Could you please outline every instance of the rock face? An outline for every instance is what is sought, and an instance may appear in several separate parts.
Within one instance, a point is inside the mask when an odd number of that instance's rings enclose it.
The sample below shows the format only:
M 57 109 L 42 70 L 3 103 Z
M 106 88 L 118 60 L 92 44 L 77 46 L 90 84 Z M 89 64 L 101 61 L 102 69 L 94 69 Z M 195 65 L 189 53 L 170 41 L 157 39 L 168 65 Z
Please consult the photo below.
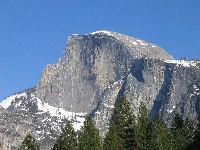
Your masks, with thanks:
M 41 78 L 36 88 L 36 93 L 37 97 L 54 106 L 58 107 L 62 107 L 70 111 L 87 112 L 87 113 L 95 109 L 97 104 L 102 97 L 99 93 L 103 94 L 105 89 L 113 83 L 119 81 L 122 77 L 126 76 L 130 69 L 132 65 L 133 60 L 137 58 L 150 58 L 162 60 L 167 59 L 172 59 L 172 57 L 159 47 L 149 43 L 123 35 L 114 32 L 102 31 L 103 32 L 98 32 L 87 35 L 75 35 L 68 38 L 68 43 L 63 55 L 56 64 L 52 65 L 48 65 L 44 70 Z
M 90 114 L 93 118 L 97 127 L 98 127 L 102 136 L 106 133 L 116 98 L 121 95 L 126 95 L 136 116 L 138 111 L 138 105 L 142 100 L 146 105 L 151 119 L 157 112 L 166 121 L 170 123 L 175 112 L 180 113 L 184 119 L 187 116 L 194 118 L 196 114 L 200 114 L 200 61 L 192 61 L 176 60 L 161 48 L 153 44 L 121 34 L 109 31 L 99 31 L 85 35 L 73 35 L 68 38 L 67 45 L 63 54 L 56 64 L 49 65 L 44 69 L 40 79 L 35 88 L 27 90 L 4 100 L 1 104 L 2 105 L 0 117 L 1 121 L 0 125 L 0 139 L 5 136 L 8 142 L 1 144 L 5 147 L 6 143 L 9 149 L 16 149 L 16 147 L 22 140 L 26 133 L 31 132 L 41 144 L 43 149 L 50 149 L 66 120 L 71 120 L 76 130 L 79 130 L 85 115 Z M 9 124 L 9 128 L 7 130 L 7 124 Z

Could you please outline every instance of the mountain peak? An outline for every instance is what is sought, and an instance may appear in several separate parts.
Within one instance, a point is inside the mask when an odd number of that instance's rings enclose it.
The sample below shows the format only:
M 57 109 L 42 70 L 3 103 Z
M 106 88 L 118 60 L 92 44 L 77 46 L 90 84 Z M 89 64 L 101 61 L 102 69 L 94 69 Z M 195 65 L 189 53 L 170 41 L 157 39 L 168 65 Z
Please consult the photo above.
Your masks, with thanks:
M 94 31 L 96 32 L 88 33 L 93 35 L 96 34 L 104 34 L 111 35 L 115 32 L 104 30 L 100 30 L 98 31 Z
M 107 43 L 108 45 L 108 40 L 112 40 L 112 46 L 115 42 L 115 45 L 119 45 L 118 44 L 125 46 L 128 50 L 131 55 L 135 58 L 146 58 L 150 59 L 169 60 L 174 60 L 174 58 L 163 49 L 160 47 L 156 45 L 149 42 L 123 34 L 116 32 L 105 30 L 100 30 L 88 34 L 82 35 L 74 34 L 72 35 L 76 38 L 71 38 L 70 36 L 69 40 L 70 42 L 70 39 L 78 39 L 79 44 L 81 42 L 82 44 L 80 45 L 86 45 L 83 43 L 93 42 L 93 48 L 98 45 L 104 44 L 106 43 L 101 43 L 104 42 L 106 41 L 107 38 Z M 104 40 L 102 41 L 102 38 L 104 38 Z M 74 41 L 73 40 L 72 45 Z

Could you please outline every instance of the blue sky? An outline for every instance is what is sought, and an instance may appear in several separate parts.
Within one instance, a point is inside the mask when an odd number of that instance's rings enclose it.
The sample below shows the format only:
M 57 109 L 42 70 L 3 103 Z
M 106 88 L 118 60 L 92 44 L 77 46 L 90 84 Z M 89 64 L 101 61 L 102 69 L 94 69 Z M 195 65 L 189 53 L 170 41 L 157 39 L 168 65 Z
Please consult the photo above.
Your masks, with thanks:
M 23 0 L 0 0 L 0 100 L 13 93 L 36 85 L 40 77 L 43 68 L 48 64 L 55 63 L 62 54 L 65 46 L 67 37 L 73 33 L 84 34 L 99 30 L 109 30 L 122 33 L 156 44 L 160 46 L 177 59 L 183 56 L 190 58 L 200 58 L 200 0 L 167 0 L 163 1 L 157 0 L 75 0 L 31 0 L 27 1 Z

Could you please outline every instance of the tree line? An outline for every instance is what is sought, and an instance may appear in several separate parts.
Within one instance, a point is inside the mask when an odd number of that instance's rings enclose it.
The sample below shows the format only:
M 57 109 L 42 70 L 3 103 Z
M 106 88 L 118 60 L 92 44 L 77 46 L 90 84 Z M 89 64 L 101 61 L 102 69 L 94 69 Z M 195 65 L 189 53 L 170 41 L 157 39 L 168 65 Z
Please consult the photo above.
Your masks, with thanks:
M 125 96 L 121 96 L 123 97 L 118 98 L 115 104 L 111 120 L 109 126 L 109 130 L 106 134 L 104 140 L 100 137 L 98 129 L 94 125 L 93 120 L 88 116 L 85 120 L 83 127 L 81 129 L 80 133 L 76 133 L 73 128 L 70 122 L 67 122 L 65 127 L 62 132 L 58 137 L 52 149 L 53 150 L 196 150 L 200 149 L 200 116 L 195 121 L 191 121 L 187 117 L 184 121 L 178 113 L 175 115 L 170 126 L 167 125 L 159 116 L 160 115 L 155 115 L 152 120 L 149 119 L 147 110 L 144 103 L 140 103 L 138 116 L 135 117 L 128 101 Z M 28 134 L 18 149 L 21 150 L 39 150 L 39 146 L 34 138 L 29 134 Z

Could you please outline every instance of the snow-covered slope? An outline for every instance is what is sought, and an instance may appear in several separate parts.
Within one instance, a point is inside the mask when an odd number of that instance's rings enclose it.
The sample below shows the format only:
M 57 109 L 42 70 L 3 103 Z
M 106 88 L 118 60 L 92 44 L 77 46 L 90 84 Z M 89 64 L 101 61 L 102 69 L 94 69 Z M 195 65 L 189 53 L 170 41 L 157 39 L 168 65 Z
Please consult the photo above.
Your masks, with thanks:
M 165 60 L 166 63 L 170 63 L 183 66 L 186 67 L 197 67 L 198 69 L 197 62 L 196 61 L 192 61 L 182 60 Z
M 39 142 L 42 146 L 40 147 L 43 149 L 51 149 L 52 146 L 55 140 L 60 133 L 62 129 L 66 123 L 68 119 L 72 124 L 75 130 L 76 131 L 80 130 L 81 126 L 83 126 L 83 123 L 87 114 L 83 113 L 73 112 L 67 111 L 62 108 L 57 108 L 46 103 L 41 100 L 35 96 L 34 92 L 26 91 L 25 92 L 13 95 L 3 100 L 0 104 L 5 110 L 1 112 L 0 119 L 0 132 L 4 133 L 4 142 L 9 139 L 10 142 L 6 144 L 10 144 L 16 148 L 15 146 L 18 146 L 23 138 L 25 137 L 27 133 L 31 133 Z
M 61 108 L 57 108 L 46 103 L 39 99 L 40 98 L 35 97 L 34 93 L 32 94 L 31 95 L 31 99 L 27 101 L 23 101 L 27 99 L 27 93 L 25 92 L 19 94 L 15 94 L 3 100 L 0 104 L 3 108 L 7 109 L 10 107 L 12 107 L 12 109 L 16 107 L 20 107 L 20 110 L 24 110 L 27 111 L 27 109 L 26 104 L 27 104 L 32 101 L 33 102 L 37 105 L 37 110 L 33 110 L 38 112 L 34 114 L 37 114 L 48 113 L 49 115 L 53 117 L 57 117 L 61 119 L 65 118 L 69 120 L 76 118 L 76 122 L 73 122 L 74 127 L 76 131 L 81 129 L 79 128 L 83 125 L 84 119 L 86 115 L 85 113 L 79 113 L 66 111 L 65 109 Z M 21 99 L 17 101 L 16 99 Z
M 25 92 L 19 94 L 15 94 L 4 99 L 0 104 L 3 108 L 7 109 L 11 104 L 11 102 L 17 98 L 24 97 L 26 97 L 27 96 Z

